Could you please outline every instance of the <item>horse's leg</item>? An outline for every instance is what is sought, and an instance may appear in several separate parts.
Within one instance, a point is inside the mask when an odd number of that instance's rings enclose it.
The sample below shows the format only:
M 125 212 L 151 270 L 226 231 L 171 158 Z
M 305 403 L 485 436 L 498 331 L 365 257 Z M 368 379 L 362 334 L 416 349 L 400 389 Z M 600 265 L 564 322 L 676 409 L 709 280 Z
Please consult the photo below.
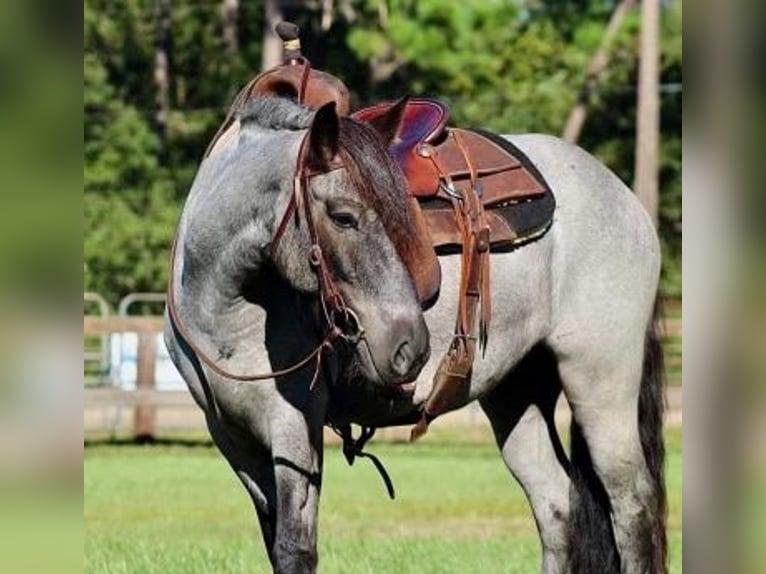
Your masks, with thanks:
M 318 559 L 317 550 L 317 526 L 323 455 L 322 433 L 323 417 L 305 417 L 303 412 L 298 411 L 291 405 L 285 404 L 273 414 L 271 429 L 272 457 L 276 487 L 276 498 L 274 505 L 276 512 L 275 539 L 271 558 L 276 573 L 311 573 L 316 571 Z
M 271 557 L 274 542 L 276 513 L 270 512 L 270 501 L 276 500 L 276 492 L 274 471 L 270 452 L 256 441 L 243 439 L 238 432 L 225 429 L 219 421 L 209 416 L 208 421 L 208 428 L 215 443 L 230 465 L 250 496 L 255 508 L 267 554 Z
M 317 567 L 317 516 L 321 483 L 322 459 L 322 426 L 325 399 L 321 391 L 317 390 L 308 397 L 292 397 L 288 400 L 281 395 L 270 396 L 268 411 L 260 413 L 269 420 L 257 426 L 268 429 L 268 445 L 264 439 L 266 434 L 262 430 L 249 432 L 239 427 L 231 427 L 211 418 L 208 423 L 213 438 L 250 495 L 257 513 L 265 546 L 274 571 L 281 574 L 315 572 Z
M 543 556 L 542 573 L 568 573 L 568 547 L 569 481 L 567 470 L 568 462 L 555 428 L 553 418 L 556 400 L 561 390 L 555 358 L 549 350 L 541 346 L 533 349 L 504 381 L 479 401 L 489 419 L 504 461 L 527 495 L 531 505 L 541 539 Z
M 165 341 L 170 355 L 179 371 L 183 374 L 193 397 L 205 414 L 208 428 L 214 442 L 244 486 L 254 504 L 258 518 L 265 547 L 270 558 L 275 538 L 276 514 L 272 509 L 274 505 L 270 501 L 276 500 L 276 491 L 272 458 L 265 429 L 260 432 L 225 423 L 221 417 L 219 405 L 220 397 L 216 398 L 198 360 L 194 356 L 192 351 L 176 334 L 170 323 L 166 323 Z M 257 403 L 264 403 L 265 397 L 255 397 Z M 224 381 L 221 388 L 225 390 L 230 383 Z
M 605 346 L 589 355 L 588 351 L 562 360 L 560 366 L 563 386 L 573 412 L 572 439 L 573 522 L 572 541 L 579 541 L 577 549 L 573 548 L 573 571 L 591 572 L 597 565 L 600 572 L 611 563 L 611 571 L 620 571 L 624 574 L 665 573 L 664 488 L 662 477 L 663 450 L 662 441 L 662 399 L 660 349 L 655 335 L 651 331 L 645 341 L 622 338 L 612 342 L 621 352 L 619 358 L 603 353 Z M 599 515 L 608 526 L 610 514 L 613 540 L 618 554 L 608 553 L 608 546 L 589 545 L 588 521 Z

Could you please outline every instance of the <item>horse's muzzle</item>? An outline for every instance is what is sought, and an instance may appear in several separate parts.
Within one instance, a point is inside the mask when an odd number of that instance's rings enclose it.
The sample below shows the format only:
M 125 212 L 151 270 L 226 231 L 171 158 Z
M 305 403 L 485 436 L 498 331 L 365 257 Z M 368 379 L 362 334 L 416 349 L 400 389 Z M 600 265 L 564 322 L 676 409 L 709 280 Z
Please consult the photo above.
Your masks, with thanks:
M 388 368 L 393 378 L 398 384 L 413 381 L 418 375 L 430 356 L 430 347 L 429 334 L 424 321 L 421 316 L 415 323 L 409 322 L 395 322 L 392 326 L 393 343 Z

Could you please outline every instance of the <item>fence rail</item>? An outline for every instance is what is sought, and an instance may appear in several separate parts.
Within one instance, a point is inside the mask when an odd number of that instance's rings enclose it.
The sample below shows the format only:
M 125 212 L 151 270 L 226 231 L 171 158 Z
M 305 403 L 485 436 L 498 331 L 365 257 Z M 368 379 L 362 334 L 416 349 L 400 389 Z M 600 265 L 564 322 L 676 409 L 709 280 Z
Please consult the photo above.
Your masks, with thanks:
M 87 433 L 95 428 L 110 431 L 113 437 L 118 431 L 118 424 L 125 409 L 132 410 L 132 427 L 126 430 L 137 440 L 149 440 L 156 437 L 159 429 L 182 428 L 187 430 L 204 428 L 204 418 L 187 391 L 160 391 L 155 388 L 155 367 L 157 335 L 164 327 L 164 318 L 156 316 L 104 316 L 84 316 L 84 334 L 86 338 L 103 338 L 115 333 L 136 333 L 138 338 L 136 362 L 136 390 L 125 390 L 114 386 L 86 387 L 84 401 Z M 666 366 L 671 387 L 669 396 L 672 407 L 680 411 L 681 389 L 681 344 L 682 328 L 680 306 L 670 307 L 664 322 L 663 341 L 666 353 Z M 472 410 L 470 417 L 463 417 L 470 422 L 478 418 Z M 97 415 L 98 411 L 102 413 L 101 420 Z

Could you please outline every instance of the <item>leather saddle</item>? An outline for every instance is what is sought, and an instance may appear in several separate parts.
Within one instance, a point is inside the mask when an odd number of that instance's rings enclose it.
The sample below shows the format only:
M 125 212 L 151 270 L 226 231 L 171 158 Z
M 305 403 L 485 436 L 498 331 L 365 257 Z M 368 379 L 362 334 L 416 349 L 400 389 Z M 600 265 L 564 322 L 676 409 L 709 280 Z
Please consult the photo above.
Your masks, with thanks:
M 433 245 L 438 251 L 453 251 L 462 249 L 464 239 L 452 206 L 453 200 L 473 191 L 473 186 L 484 211 L 489 229 L 489 242 L 492 249 L 510 248 L 544 231 L 550 223 L 555 202 L 543 178 L 527 158 L 508 141 L 489 132 L 447 127 L 449 111 L 446 105 L 434 99 L 412 98 L 407 101 L 397 137 L 389 150 L 405 174 L 411 194 L 417 199 L 427 223 Z M 396 102 L 388 102 L 357 111 L 351 116 L 361 121 L 371 122 L 387 112 Z
M 486 346 L 491 311 L 489 254 L 492 249 L 509 249 L 543 234 L 552 222 L 555 200 L 542 176 L 525 156 L 508 141 L 491 133 L 447 127 L 449 112 L 445 105 L 433 99 L 410 99 L 398 102 L 382 104 L 355 112 L 353 118 L 372 123 L 396 106 L 404 105 L 397 135 L 390 147 L 390 152 L 400 165 L 407 179 L 410 192 L 416 199 L 425 219 L 433 247 L 440 251 L 456 251 L 462 253 L 457 316 L 452 342 L 434 377 L 433 386 L 419 421 L 411 432 L 413 441 L 425 433 L 431 420 L 443 413 L 464 403 L 468 395 L 476 349 Z
M 347 115 L 350 107 L 348 90 L 344 83 L 330 74 L 312 68 L 309 61 L 300 55 L 299 50 L 285 59 L 285 63 L 263 72 L 254 78 L 241 89 L 230 106 L 228 114 L 208 146 L 204 156 L 205 158 L 222 149 L 232 142 L 239 131 L 239 125 L 235 114 L 249 100 L 259 97 L 278 97 L 296 100 L 311 108 L 318 108 L 330 102 L 335 102 L 337 113 L 342 116 Z

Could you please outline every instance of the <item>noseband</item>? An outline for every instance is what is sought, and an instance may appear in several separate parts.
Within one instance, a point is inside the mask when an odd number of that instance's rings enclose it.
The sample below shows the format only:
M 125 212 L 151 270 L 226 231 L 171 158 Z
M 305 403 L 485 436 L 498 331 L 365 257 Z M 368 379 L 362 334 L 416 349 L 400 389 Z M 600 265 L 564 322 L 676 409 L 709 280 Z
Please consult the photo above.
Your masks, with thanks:
M 303 359 L 284 369 L 268 373 L 248 374 L 235 374 L 223 368 L 195 343 L 178 315 L 175 297 L 173 264 L 174 265 L 178 239 L 176 234 L 171 251 L 171 260 L 167 299 L 167 307 L 170 318 L 176 329 L 202 362 L 218 375 L 238 381 L 254 381 L 278 378 L 298 371 L 315 359 L 316 365 L 311 387 L 316 383 L 319 375 L 323 351 L 332 349 L 339 339 L 354 346 L 365 334 L 358 317 L 347 305 L 336 285 L 323 253 L 311 209 L 310 179 L 346 167 L 340 159 L 334 159 L 324 171 L 311 170 L 306 162 L 309 132 L 302 139 L 298 153 L 291 197 L 271 244 L 270 251 L 273 258 L 290 221 L 299 222 L 299 213 L 303 213 L 310 240 L 308 261 L 317 278 L 320 303 L 327 332 L 323 340 Z

